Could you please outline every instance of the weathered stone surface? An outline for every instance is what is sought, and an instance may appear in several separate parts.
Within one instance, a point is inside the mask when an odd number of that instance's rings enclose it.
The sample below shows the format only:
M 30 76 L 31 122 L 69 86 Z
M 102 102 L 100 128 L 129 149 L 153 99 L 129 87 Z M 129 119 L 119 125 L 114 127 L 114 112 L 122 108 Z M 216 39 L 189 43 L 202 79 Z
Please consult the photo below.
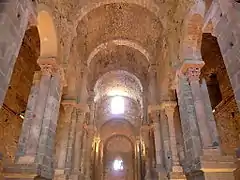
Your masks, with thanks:
M 40 43 L 40 61 L 47 58 L 55 59 L 66 75 L 68 87 L 64 88 L 63 92 L 65 101 L 79 103 L 73 105 L 74 109 L 78 108 L 83 112 L 87 112 L 83 124 L 78 122 L 75 109 L 70 123 L 57 122 L 59 106 L 62 94 L 60 85 L 51 82 L 51 93 L 43 93 L 34 109 L 38 110 L 37 117 L 31 118 L 36 126 L 26 126 L 22 128 L 34 134 L 25 140 L 34 155 L 37 149 L 37 162 L 42 166 L 30 168 L 15 166 L 14 171 L 26 169 L 31 172 L 46 177 L 52 177 L 52 170 L 57 164 L 56 179 L 96 179 L 103 176 L 109 180 L 115 179 L 156 179 L 158 175 L 162 178 L 166 173 L 158 170 L 166 168 L 169 173 L 172 160 L 176 161 L 180 157 L 180 161 L 188 173 L 189 180 L 213 179 L 218 178 L 229 178 L 219 172 L 201 174 L 200 169 L 201 165 L 210 164 L 217 168 L 216 160 L 209 156 L 204 156 L 204 163 L 200 162 L 201 146 L 208 127 L 201 127 L 203 121 L 211 120 L 211 126 L 216 126 L 212 116 L 202 116 L 202 112 L 207 109 L 205 103 L 198 109 L 193 104 L 202 100 L 189 85 L 185 77 L 180 77 L 177 92 L 180 115 L 178 126 L 172 120 L 167 127 L 166 117 L 161 116 L 160 127 L 149 130 L 149 148 L 146 148 L 140 136 L 142 125 L 151 125 L 154 119 L 148 117 L 148 110 L 163 101 L 176 100 L 176 96 L 172 90 L 174 77 L 179 64 L 186 60 L 204 60 L 206 65 L 201 72 L 208 82 L 208 77 L 212 72 L 217 74 L 222 98 L 222 102 L 216 106 L 214 115 L 220 135 L 221 145 L 224 154 L 234 154 L 235 148 L 239 146 L 239 99 L 240 95 L 239 56 L 239 3 L 231 0 L 201 1 L 186 0 L 178 1 L 170 0 L 166 1 L 140 0 L 93 0 L 89 1 L 65 0 L 37 0 L 29 10 L 30 0 L 1 1 L 0 30 L 1 28 L 0 43 L 0 105 L 3 101 L 11 74 L 25 30 L 34 24 L 34 12 L 38 10 L 37 26 L 40 37 L 38 48 L 34 47 L 35 41 L 31 42 L 32 49 L 38 49 Z M 23 48 L 30 53 L 31 61 L 27 62 L 27 58 L 15 63 L 24 62 L 13 73 L 11 85 L 14 89 L 9 89 L 4 103 L 11 108 L 2 109 L 3 118 L 12 120 L 0 121 L 0 136 L 4 146 L 0 148 L 4 155 L 4 160 L 13 155 L 17 145 L 16 137 L 20 135 L 21 123 L 11 110 L 18 113 L 26 109 L 27 100 L 31 84 L 36 60 L 39 55 L 26 47 L 23 42 Z M 118 115 L 113 115 L 110 108 L 113 95 L 124 96 L 125 113 Z M 112 161 L 120 156 L 123 160 L 126 168 L 118 174 L 112 170 Z M 202 36 L 202 28 L 216 36 L 220 49 L 211 46 L 215 43 L 210 37 Z M 181 179 L 184 174 L 170 173 L 170 179 Z M 19 144 L 20 149 L 26 149 L 24 142 L 22 137 Z M 121 91 L 114 95 L 108 92 L 116 89 Z M 215 139 L 212 132 L 206 138 Z M 160 163 L 158 154 L 164 154 Z M 226 162 L 223 157 L 219 157 L 221 163 Z M 210 92 L 210 98 L 218 91 Z M 177 171 L 180 167 L 174 165 L 173 169 Z M 101 148 L 97 148 L 99 137 Z M 213 43 L 205 43 L 206 38 Z M 83 135 L 77 131 L 84 129 Z M 208 101 L 208 110 L 210 115 L 210 105 Z M 162 133 L 155 133 L 160 128 Z M 219 57 L 222 52 L 223 60 Z M 50 70 L 48 64 L 45 69 Z M 73 113 L 68 109 L 66 113 Z M 204 151 L 203 155 L 210 155 Z M 146 176 L 145 169 L 149 171 Z M 55 77 L 49 76 L 51 80 Z

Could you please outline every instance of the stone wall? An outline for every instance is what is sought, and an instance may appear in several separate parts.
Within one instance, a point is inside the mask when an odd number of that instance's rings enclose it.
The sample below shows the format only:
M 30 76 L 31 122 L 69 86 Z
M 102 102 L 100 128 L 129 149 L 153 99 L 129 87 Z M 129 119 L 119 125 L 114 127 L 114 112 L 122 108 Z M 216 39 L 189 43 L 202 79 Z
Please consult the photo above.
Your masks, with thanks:
M 37 59 L 39 55 L 40 45 L 39 39 L 38 32 L 36 28 L 30 28 L 26 33 L 21 49 L 15 65 L 10 83 L 4 102 L 2 109 L 0 109 L 0 151 L 3 155 L 3 162 L 8 162 L 14 160 L 15 153 L 17 146 L 18 141 L 21 131 L 21 127 L 23 121 L 18 114 L 25 110 L 32 82 L 34 71 L 38 70 Z
M 203 34 L 202 47 L 202 55 L 203 59 L 206 64 L 202 70 L 202 75 L 206 80 L 207 84 L 209 84 L 209 76 L 212 74 L 216 74 L 217 79 L 222 98 L 222 100 L 215 108 L 214 116 L 217 123 L 217 126 L 220 137 L 221 145 L 222 149 L 225 154 L 235 154 L 235 149 L 239 146 L 240 120 L 240 115 L 234 95 L 227 72 L 218 44 L 216 38 L 209 34 Z M 209 94 L 215 95 L 211 93 L 209 88 Z

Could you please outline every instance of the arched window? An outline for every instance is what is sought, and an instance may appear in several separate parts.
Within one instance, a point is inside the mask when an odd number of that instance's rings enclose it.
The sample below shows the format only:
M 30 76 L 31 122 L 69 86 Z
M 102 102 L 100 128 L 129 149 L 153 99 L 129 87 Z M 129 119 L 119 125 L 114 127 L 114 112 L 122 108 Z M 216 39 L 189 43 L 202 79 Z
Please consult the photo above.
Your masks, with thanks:
M 114 96 L 111 101 L 111 113 L 116 115 L 119 114 L 123 114 L 124 112 L 124 98 L 120 96 Z
M 124 170 L 123 169 L 123 161 L 120 159 L 115 159 L 113 163 L 113 170 L 118 171 Z

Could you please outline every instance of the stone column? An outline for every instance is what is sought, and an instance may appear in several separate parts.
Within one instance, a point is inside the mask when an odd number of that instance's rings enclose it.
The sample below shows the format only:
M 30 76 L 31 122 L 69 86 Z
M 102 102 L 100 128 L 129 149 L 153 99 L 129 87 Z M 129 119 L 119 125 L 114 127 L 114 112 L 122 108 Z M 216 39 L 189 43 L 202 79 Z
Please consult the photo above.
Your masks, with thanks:
M 150 156 L 149 152 L 150 153 L 148 149 L 149 149 L 149 137 L 150 139 L 149 133 L 150 127 L 147 125 L 142 125 L 141 130 L 141 135 L 143 139 L 144 143 L 145 151 L 145 175 L 144 180 L 150 180 L 151 178 L 151 168 L 150 163 L 151 165 L 149 154 Z
M 53 154 L 54 156 L 55 139 L 57 123 L 59 115 L 60 101 L 61 101 L 62 91 L 61 77 L 59 72 L 54 72 L 52 75 L 50 84 L 50 88 L 49 90 L 45 108 L 44 113 L 41 130 L 40 136 L 38 141 L 37 158 L 35 161 L 38 164 L 42 164 L 41 169 L 41 176 L 44 177 L 53 177 L 54 169 L 53 165 L 54 163 Z
M 194 103 L 190 86 L 186 76 L 182 74 L 178 73 L 177 76 L 177 89 L 176 89 L 178 100 L 181 123 L 183 134 L 184 143 L 185 161 L 184 163 L 185 169 L 190 169 L 191 167 L 194 163 L 193 163 L 201 154 L 201 143 L 198 129 Z
M 17 163 L 19 159 L 19 157 L 23 156 L 26 150 L 26 144 L 28 140 L 30 131 L 28 131 L 31 127 L 33 117 L 34 113 L 34 109 L 36 104 L 36 100 L 38 95 L 40 78 L 41 78 L 41 72 L 36 71 L 34 75 L 33 82 L 28 99 L 27 107 L 25 112 L 24 119 L 22 127 L 22 129 L 24 129 L 27 131 L 22 131 L 22 133 L 19 139 L 18 146 L 18 148 L 15 159 L 15 163 Z
M 80 177 L 81 175 L 80 179 L 82 179 L 80 180 L 85 179 L 85 175 L 86 171 L 85 167 L 87 156 L 86 158 L 87 145 L 88 141 L 87 143 L 88 140 L 86 124 L 84 124 L 82 143 L 82 149 L 79 151 L 81 151 L 80 166 Z
M 160 112 L 160 122 L 161 134 L 163 142 L 163 149 L 164 163 L 167 173 L 169 173 L 171 169 L 171 161 L 170 159 L 171 155 L 170 146 L 169 131 L 169 127 L 167 119 L 165 113 L 163 109 L 161 109 Z
M 71 171 L 73 167 L 73 161 L 74 145 L 76 132 L 76 128 L 77 116 L 76 107 L 74 107 L 71 115 L 71 122 L 69 134 L 68 139 L 67 149 L 66 166 L 66 174 L 69 175 L 71 174 Z
M 153 120 L 153 124 L 154 138 L 155 144 L 156 162 L 156 171 L 158 172 L 159 176 L 159 178 L 165 178 L 166 176 L 166 171 L 163 165 L 163 151 L 161 135 L 160 126 L 159 115 L 159 111 L 153 111 L 155 112 L 151 112 L 152 120 Z
M 81 171 L 80 164 L 81 151 L 82 145 L 82 141 L 81 139 L 83 135 L 83 123 L 85 119 L 85 113 L 81 111 L 83 110 L 78 109 L 77 111 L 77 115 L 76 132 L 76 136 L 74 146 L 74 151 L 73 168 L 73 180 L 78 180 L 80 173 L 81 175 L 80 169 Z
M 137 138 L 136 136 L 135 147 L 135 179 L 137 180 L 141 179 L 141 173 L 140 158 L 140 146 L 139 148 L 140 144 L 140 140 L 139 135 Z
M 208 122 L 207 116 L 205 110 L 205 106 L 203 101 L 203 97 L 201 93 L 200 85 L 199 80 L 200 80 L 199 77 L 201 73 L 201 68 L 203 67 L 204 63 L 203 61 L 188 61 L 190 62 L 185 62 L 182 67 L 182 73 L 185 73 L 187 77 L 191 87 L 193 98 L 195 109 L 197 120 L 198 125 L 200 133 L 203 149 L 207 149 L 211 147 L 212 147 L 213 142 L 211 138 L 210 131 L 208 124 L 207 120 Z
M 211 137 L 213 141 L 213 146 L 219 148 L 220 148 L 219 143 L 219 136 L 217 130 L 216 122 L 214 117 L 211 105 L 211 103 L 208 91 L 207 85 L 205 79 L 202 79 L 201 87 L 201 91 L 203 96 L 203 100 L 205 105 L 205 108 L 207 116 L 208 122 L 210 129 Z
M 31 126 L 29 133 L 28 141 L 26 145 L 26 151 L 23 156 L 19 157 L 18 162 L 18 163 L 22 164 L 29 163 L 34 163 L 37 152 L 38 145 L 43 121 L 45 108 L 47 103 L 48 94 L 50 89 L 51 80 L 51 76 L 53 72 L 53 64 L 55 63 L 55 59 L 40 59 L 38 62 L 41 68 L 42 72 L 40 81 L 38 94 L 34 110 L 33 118 Z M 24 130 L 23 128 L 22 134 L 24 131 L 28 131 L 28 129 Z
M 85 180 L 91 180 L 91 156 L 92 146 L 94 135 L 96 130 L 94 126 L 92 125 L 88 125 L 87 128 L 87 139 L 86 154 L 85 153 L 86 157 L 85 167 L 86 169 Z
M 103 160 L 104 151 L 103 153 L 104 149 L 104 146 L 103 141 L 101 141 L 100 146 L 100 172 L 99 170 L 100 176 L 100 180 L 104 180 L 104 164 L 103 162 L 104 158 Z
M 39 85 L 39 89 L 35 104 L 34 113 L 32 117 L 32 121 L 30 129 L 22 129 L 22 135 L 27 139 L 27 143 L 25 144 L 24 151 L 21 156 L 18 156 L 15 164 L 12 171 L 10 169 L 13 167 L 6 167 L 4 171 L 8 174 L 10 170 L 13 175 L 14 173 L 26 175 L 26 172 L 32 176 L 39 176 L 49 179 L 53 177 L 53 158 L 54 142 L 59 111 L 60 102 L 62 90 L 61 76 L 56 68 L 55 63 L 55 59 L 52 58 L 48 59 L 40 59 L 39 62 L 42 72 L 41 79 Z M 28 137 L 24 136 L 28 133 Z M 18 176 L 16 174 L 16 179 Z
M 54 179 L 65 179 L 66 177 L 65 171 L 67 154 L 68 140 L 69 136 L 68 136 L 70 131 L 71 119 L 71 115 L 74 107 L 74 103 L 66 102 L 63 99 L 62 105 L 63 103 L 64 110 L 63 123 L 64 121 L 62 132 L 62 136 L 60 140 L 60 147 L 59 151 L 60 151 L 57 163 L 57 166 L 55 170 L 55 175 Z
M 234 180 L 233 172 L 235 169 L 234 158 L 230 156 L 222 156 L 219 151 L 219 149 L 215 149 L 213 148 L 205 150 L 203 145 L 201 147 L 199 135 L 198 126 L 199 119 L 197 119 L 196 112 L 198 110 L 196 104 L 197 99 L 199 104 L 199 98 L 198 89 L 196 92 L 192 92 L 197 89 L 199 82 L 194 82 L 193 88 L 191 88 L 187 77 L 183 74 L 178 74 L 178 79 L 177 94 L 178 98 L 182 129 L 183 133 L 185 154 L 184 170 L 188 175 L 190 179 L 202 179 L 209 180 L 218 178 L 222 180 L 229 179 Z M 200 132 L 204 126 L 199 126 Z M 187 72 L 187 68 L 183 72 Z M 202 141 L 206 144 L 207 141 Z M 204 111 L 204 105 L 202 112 Z M 207 135 L 210 136 L 210 134 Z
M 11 77 L 14 66 L 21 47 L 25 32 L 31 19 L 36 21 L 36 13 L 32 1 L 24 0 L 16 0 L 12 1 L 1 1 L 0 4 L 1 9 L 0 26 L 1 31 L 0 42 L 1 51 L 0 56 L 0 65 L 1 63 L 0 70 L 1 73 L 0 78 L 0 107 L 2 106 L 6 94 Z
M 177 103 L 169 101 L 170 102 L 164 102 L 163 106 L 168 119 L 168 123 L 170 139 L 171 157 L 171 168 L 170 179 L 177 179 L 175 178 L 182 179 L 186 179 L 184 174 L 183 173 L 183 169 L 181 165 L 180 166 L 180 162 L 177 150 L 177 145 L 175 128 L 174 119 L 174 114 Z
M 100 144 L 101 140 L 99 134 L 96 138 L 95 136 L 94 142 L 95 146 L 94 153 L 94 174 L 93 179 L 100 179 L 100 171 L 99 171 L 101 168 L 100 156 L 101 156 L 100 148 Z

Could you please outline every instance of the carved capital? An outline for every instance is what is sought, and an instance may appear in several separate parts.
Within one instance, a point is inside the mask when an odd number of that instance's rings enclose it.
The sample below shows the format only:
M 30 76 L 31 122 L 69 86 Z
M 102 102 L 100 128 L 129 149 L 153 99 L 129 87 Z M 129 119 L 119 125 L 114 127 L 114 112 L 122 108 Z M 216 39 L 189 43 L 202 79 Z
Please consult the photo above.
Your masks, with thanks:
M 198 67 L 191 67 L 187 69 L 186 76 L 187 76 L 189 81 L 191 82 L 192 81 L 199 81 L 200 79 L 199 78 L 201 73 L 201 69 Z
M 61 104 L 62 104 L 65 112 L 65 116 L 64 120 L 67 122 L 70 121 L 71 115 L 75 106 L 75 102 L 69 101 L 67 101 L 63 100 Z
M 175 109 L 177 105 L 178 104 L 174 101 L 165 101 L 167 102 L 163 102 L 162 106 L 164 107 L 165 113 L 169 119 L 170 118 L 173 117 L 175 110 Z
M 53 74 L 53 72 L 57 72 L 56 71 L 57 66 L 56 59 L 52 57 L 48 58 L 39 58 L 37 61 L 37 62 L 41 69 L 42 73 L 42 75 L 47 75 L 49 76 Z
M 182 74 L 183 74 L 187 76 L 189 81 L 191 82 L 192 81 L 198 81 L 199 79 L 199 77 L 201 73 L 201 68 L 205 65 L 204 61 L 200 60 L 186 60 L 182 65 L 182 66 L 179 71 L 180 76 Z
M 170 111 L 174 111 L 174 110 L 177 105 L 178 104 L 174 101 L 166 101 L 162 103 L 162 106 L 165 111 L 167 110 Z

